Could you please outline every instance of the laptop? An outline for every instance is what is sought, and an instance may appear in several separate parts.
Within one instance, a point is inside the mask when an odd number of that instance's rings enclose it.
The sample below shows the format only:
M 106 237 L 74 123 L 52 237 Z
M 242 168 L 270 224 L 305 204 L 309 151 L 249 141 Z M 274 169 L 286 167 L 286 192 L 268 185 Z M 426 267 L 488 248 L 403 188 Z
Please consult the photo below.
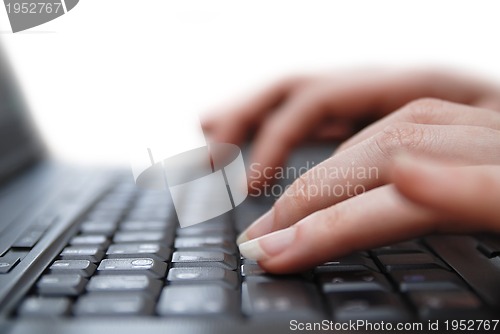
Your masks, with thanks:
M 256 263 L 240 257 L 235 241 L 237 234 L 273 205 L 274 198 L 249 197 L 236 209 L 198 225 L 180 229 L 169 192 L 139 189 L 135 186 L 130 169 L 106 170 L 69 167 L 55 162 L 48 156 L 17 90 L 5 58 L 0 53 L 0 333 L 256 333 L 325 332 L 357 332 L 388 331 L 410 333 L 462 330 L 492 332 L 500 330 L 500 237 L 493 235 L 435 235 L 356 253 L 323 264 L 306 272 L 283 276 L 267 275 Z M 320 162 L 330 154 L 331 146 L 310 145 L 297 149 L 288 163 L 298 168 Z

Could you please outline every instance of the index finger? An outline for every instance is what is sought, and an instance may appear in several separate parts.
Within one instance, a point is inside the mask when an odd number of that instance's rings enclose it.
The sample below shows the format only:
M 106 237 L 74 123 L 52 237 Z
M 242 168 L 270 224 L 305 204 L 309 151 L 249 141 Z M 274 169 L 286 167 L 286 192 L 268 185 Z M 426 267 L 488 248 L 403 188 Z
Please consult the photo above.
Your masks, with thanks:
M 263 90 L 251 98 L 234 106 L 228 107 L 210 114 L 202 116 L 202 126 L 209 137 L 216 142 L 227 142 L 237 144 L 241 144 L 249 135 L 253 128 L 257 127 L 265 117 L 284 101 L 293 89 L 307 79 L 303 77 L 293 77 L 281 80 Z
M 321 211 L 316 212 L 308 216 L 293 226 L 255 239 L 240 245 L 240 251 L 247 258 L 258 261 L 260 266 L 267 271 L 275 273 L 287 273 L 300 271 L 346 255 L 356 251 L 364 250 L 389 244 L 430 233 L 435 229 L 439 218 L 434 212 L 414 204 L 404 199 L 391 184 L 372 190 L 361 196 L 357 196 Z

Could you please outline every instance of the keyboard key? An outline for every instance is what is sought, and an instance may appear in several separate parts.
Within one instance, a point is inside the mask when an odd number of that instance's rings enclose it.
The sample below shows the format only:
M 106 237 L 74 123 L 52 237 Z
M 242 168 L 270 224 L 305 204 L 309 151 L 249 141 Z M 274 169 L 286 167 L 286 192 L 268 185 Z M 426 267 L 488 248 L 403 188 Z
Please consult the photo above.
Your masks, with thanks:
M 299 280 L 288 280 L 283 278 L 279 279 L 258 277 L 248 277 L 242 286 L 242 303 L 243 311 L 247 316 L 274 317 L 281 315 L 289 319 L 302 318 L 307 318 L 320 316 L 320 309 L 319 298 L 313 285 Z
M 132 209 L 133 212 L 146 212 L 150 211 L 158 213 L 171 213 L 171 201 L 167 198 L 138 198 L 135 204 Z
M 138 274 L 143 274 L 155 278 L 160 278 L 164 277 L 167 269 L 167 264 L 163 262 L 157 261 L 151 258 L 130 258 L 128 259 L 106 259 L 102 260 L 97 270 L 101 274 L 113 274 L 117 275 Z
M 239 309 L 238 295 L 237 291 L 214 285 L 172 285 L 164 288 L 158 303 L 157 312 L 161 315 L 212 315 L 221 314 L 225 315 L 233 313 Z
M 386 254 L 390 254 L 413 253 L 423 253 L 428 252 L 422 245 L 415 241 L 407 241 L 391 245 L 380 247 L 372 250 L 372 252 L 378 255 Z
M 88 281 L 88 280 L 81 276 L 76 274 L 51 274 L 42 276 L 37 285 L 38 292 L 42 295 L 64 295 L 75 296 L 80 294 L 83 290 Z
M 70 312 L 71 303 L 68 298 L 60 297 L 30 297 L 24 300 L 19 309 L 18 314 L 22 316 L 34 317 L 38 317 L 59 316 L 66 315 Z
M 165 192 L 157 193 L 149 193 L 149 191 L 146 193 L 143 192 L 138 196 L 136 205 L 139 207 L 145 207 L 156 208 L 160 206 L 165 207 L 170 207 L 168 206 L 172 204 L 170 199 Z
M 192 249 L 203 250 L 217 250 L 226 252 L 230 254 L 235 254 L 237 249 L 236 244 L 228 239 L 222 236 L 205 236 L 203 237 L 178 237 L 175 241 L 174 248 L 182 250 Z
M 180 283 L 184 284 L 214 283 L 223 285 L 230 288 L 236 288 L 238 283 L 238 277 L 236 272 L 221 268 L 215 267 L 201 267 L 199 268 L 174 268 L 170 269 L 167 278 L 167 280 L 174 284 Z
M 12 247 L 27 248 L 32 248 L 41 238 L 44 234 L 45 233 L 45 229 L 37 228 L 31 228 L 28 230 L 23 232 L 13 244 Z
M 128 208 L 130 205 L 130 201 L 126 198 L 120 199 L 116 198 L 118 199 L 106 199 L 102 200 L 95 206 L 94 210 L 97 211 L 108 211 L 121 212 Z
M 231 215 L 228 213 L 221 215 L 203 222 L 203 224 L 197 224 L 196 227 L 209 229 L 215 227 L 220 227 L 231 228 L 233 227 Z M 185 228 L 191 228 L 195 227 L 195 226 L 189 226 Z M 197 208 L 197 205 L 193 207 Z
M 220 226 L 214 225 L 205 226 L 205 222 L 204 224 L 191 226 L 184 228 L 178 228 L 176 231 L 177 235 L 181 237 L 188 237 L 211 236 L 222 236 L 230 238 L 233 240 L 235 236 L 234 230 L 230 227 L 225 224 Z
M 134 198 L 134 192 L 113 192 L 104 198 L 98 203 L 96 207 L 109 210 L 114 209 L 126 209 L 132 205 Z
M 120 230 L 125 231 L 149 231 L 166 230 L 172 228 L 172 224 L 165 220 L 160 220 L 156 221 L 126 221 L 120 224 Z
M 128 194 L 111 193 L 107 195 L 107 196 L 103 198 L 96 204 L 95 208 L 98 209 L 105 209 L 109 210 L 116 209 L 126 209 L 131 204 L 132 200 L 132 196 Z
M 333 312 L 333 319 L 338 322 L 348 322 L 350 319 L 354 321 L 360 319 L 368 321 L 389 321 L 394 322 L 407 321 L 409 318 L 409 313 L 405 306 L 397 295 L 391 293 L 380 291 L 359 291 L 357 292 L 337 292 L 325 294 L 327 301 Z
M 106 253 L 108 258 L 136 258 L 145 257 L 152 258 L 159 261 L 166 261 L 170 258 L 171 254 L 171 250 L 168 248 L 163 246 L 158 243 L 133 243 L 129 244 L 114 244 L 109 247 Z
M 245 261 L 241 267 L 241 275 L 245 277 L 246 276 L 257 276 L 266 274 L 266 272 L 256 263 L 251 263 L 247 262 L 244 260 Z
M 102 294 L 93 293 L 79 297 L 74 311 L 77 316 L 120 316 L 143 315 L 148 315 L 154 312 L 154 302 L 152 298 L 146 294 L 136 293 L 110 293 Z
M 158 209 L 146 208 L 142 209 L 139 208 L 131 210 L 127 216 L 127 220 L 165 220 L 165 221 L 169 219 L 171 215 L 170 209 Z
M 327 262 L 321 265 L 316 267 L 314 271 L 317 273 L 325 272 L 338 271 L 362 271 L 366 270 L 379 271 L 376 265 L 371 259 L 360 254 L 355 253 L 333 261 Z
M 158 295 L 162 286 L 162 282 L 144 275 L 98 275 L 91 278 L 87 286 L 87 291 L 92 292 L 137 292 L 135 291 L 146 293 L 154 297 Z
M 96 246 L 101 248 L 104 249 L 108 246 L 110 242 L 109 241 L 105 235 L 79 235 L 74 237 L 69 241 L 70 245 L 75 246 Z
M 465 290 L 459 291 L 450 290 L 446 291 L 417 291 L 409 293 L 409 298 L 418 310 L 419 316 L 423 319 L 478 319 L 485 318 L 485 311 L 480 300 L 470 292 Z
M 229 216 L 226 214 L 209 220 L 199 224 L 186 227 L 178 227 L 177 231 L 179 235 L 183 234 L 183 236 L 190 236 L 190 234 L 197 234 L 197 236 L 204 236 L 209 234 L 216 235 L 221 235 L 224 233 L 234 233 L 234 228 Z
M 182 228 L 178 228 L 177 231 L 178 235 L 187 236 L 191 236 L 196 235 L 201 236 L 209 234 L 216 235 L 220 235 L 223 233 L 234 233 L 234 228 L 230 218 L 226 214 L 212 219 L 208 221 L 203 222 L 203 224 L 199 224 Z
M 163 220 L 167 221 L 171 219 L 170 214 L 168 213 L 157 213 L 149 212 L 149 210 L 145 210 L 147 211 L 140 211 L 130 212 L 126 217 L 127 220 L 145 221 L 150 220 Z
M 414 253 L 410 254 L 395 254 L 381 255 L 377 257 L 381 263 L 387 271 L 399 270 L 420 269 L 429 269 L 446 268 L 445 264 L 430 254 L 422 253 Z
M 408 270 L 394 271 L 390 274 L 395 282 L 398 284 L 400 290 L 403 292 L 418 290 L 441 290 L 460 289 L 464 287 L 465 285 L 457 275 L 442 269 L 426 269 L 424 270 Z
M 98 263 L 102 259 L 104 255 L 104 251 L 98 247 L 92 246 L 75 246 L 71 247 L 66 247 L 60 255 L 64 260 L 88 260 L 94 263 Z
M 87 215 L 87 219 L 93 221 L 107 221 L 118 222 L 121 218 L 123 214 L 121 211 L 110 210 L 106 209 L 96 209 L 91 212 Z
M 19 263 L 21 259 L 20 256 L 15 255 L 11 253 L 6 253 L 5 255 L 0 257 L 0 274 L 6 274 L 14 267 Z
M 237 262 L 235 257 L 226 253 L 222 252 L 218 252 L 212 251 L 208 252 L 196 251 L 175 251 L 172 258 L 172 263 L 173 267 L 218 267 L 230 270 L 235 270 L 237 267 Z
M 89 277 L 93 274 L 97 267 L 96 265 L 88 260 L 56 260 L 49 268 L 52 274 L 76 274 L 85 277 Z
M 83 233 L 88 235 L 91 234 L 97 234 L 104 235 L 108 237 L 112 235 L 115 231 L 118 225 L 116 221 L 87 221 L 81 224 L 80 231 Z
M 497 256 L 500 256 L 500 236 L 481 235 L 477 236 L 478 244 L 477 248 L 480 251 L 489 258 L 493 258 Z
M 124 232 L 120 231 L 115 234 L 113 239 L 114 243 L 130 243 L 153 242 L 161 242 L 166 245 L 170 245 L 173 240 L 173 236 L 162 231 L 145 231 L 147 232 L 136 231 L 132 232 L 128 231 Z
M 318 275 L 319 282 L 322 288 L 323 292 L 327 293 L 332 292 L 363 291 L 391 291 L 391 286 L 385 277 L 379 273 L 371 271 L 349 271 L 347 272 L 336 272 L 322 273 Z

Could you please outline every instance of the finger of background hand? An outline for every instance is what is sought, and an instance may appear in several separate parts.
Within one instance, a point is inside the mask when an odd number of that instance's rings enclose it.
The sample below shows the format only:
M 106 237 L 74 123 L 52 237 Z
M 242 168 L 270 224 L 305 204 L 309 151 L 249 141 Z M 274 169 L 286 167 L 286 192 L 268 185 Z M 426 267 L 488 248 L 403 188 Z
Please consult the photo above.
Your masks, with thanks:
M 354 132 L 354 126 L 352 122 L 344 121 L 340 119 L 329 123 L 322 124 L 316 129 L 315 129 L 311 135 L 311 138 L 317 140 L 340 140 L 350 137 Z
M 345 142 L 337 149 L 336 153 L 343 151 L 372 136 L 386 127 L 391 124 L 399 122 L 408 122 L 420 124 L 449 125 L 459 125 L 482 126 L 500 130 L 500 114 L 496 111 L 463 105 L 436 99 L 425 98 L 414 101 L 406 105 L 400 109 L 369 126 Z
M 480 108 L 490 109 L 491 110 L 500 111 L 500 94 L 498 94 L 494 96 L 486 96 L 483 98 L 477 101 L 474 105 Z
M 387 183 L 390 163 L 394 156 L 402 152 L 407 152 L 415 154 L 424 154 L 432 157 L 444 159 L 462 164 L 475 164 L 500 163 L 500 131 L 479 127 L 463 126 L 427 125 L 407 123 L 392 124 L 383 131 L 352 147 L 331 157 L 302 175 L 292 184 L 276 202 L 271 210 L 251 225 L 238 239 L 238 243 L 290 226 L 315 211 L 320 210 L 342 201 L 359 193 Z
M 250 189 L 253 189 L 263 182 L 269 182 L 273 181 L 266 176 L 273 173 L 264 173 L 264 170 L 272 170 L 277 167 L 282 166 L 292 148 L 305 138 L 309 136 L 312 129 L 316 128 L 323 117 L 326 110 L 324 106 L 324 101 L 322 97 L 317 95 L 317 91 L 311 90 L 302 93 L 292 97 L 275 113 L 268 118 L 257 134 L 251 153 L 250 160 L 251 165 L 249 177 L 249 181 Z
M 443 74 L 436 74 L 431 72 L 418 75 L 412 75 L 413 80 L 408 80 L 408 75 L 413 73 L 384 72 L 385 75 L 353 75 L 348 78 L 334 77 L 324 80 L 318 80 L 290 98 L 277 112 L 268 118 L 258 133 L 252 150 L 251 159 L 252 165 L 249 185 L 250 191 L 260 189 L 265 180 L 263 170 L 270 170 L 282 166 L 290 151 L 297 143 L 309 136 L 326 116 L 343 121 L 357 119 L 371 109 L 378 110 L 385 114 L 388 106 L 395 105 L 399 106 L 411 96 L 425 96 L 425 91 L 432 95 L 436 81 L 451 80 Z M 398 117 L 405 121 L 410 117 L 404 117 L 398 116 L 395 120 L 386 121 L 378 127 L 376 126 L 358 137 L 358 142 L 369 137 L 382 126 L 398 120 Z M 459 100 L 469 101 L 477 97 L 470 86 L 467 90 L 462 87 L 460 91 L 466 90 L 460 96 Z M 438 93 L 444 96 L 450 96 L 450 91 L 442 88 Z M 440 106 L 444 102 L 431 100 Z M 393 95 L 400 96 L 395 99 Z M 425 100 L 419 103 L 424 104 Z
M 259 261 L 259 265 L 268 271 L 276 273 L 296 272 L 337 258 L 358 250 L 364 250 L 415 237 L 431 232 L 435 228 L 436 216 L 433 212 L 411 203 L 398 193 L 393 186 L 384 186 L 370 191 L 362 195 L 354 197 L 323 210 L 311 214 L 293 226 L 244 243 L 240 245 L 240 251 L 245 257 Z
M 202 116 L 202 125 L 212 140 L 219 142 L 229 142 L 239 144 L 245 140 L 248 136 L 250 131 L 262 121 L 268 113 L 273 111 L 276 107 L 280 105 L 293 90 L 308 79 L 301 77 L 295 77 L 282 80 L 272 85 L 256 95 L 252 98 L 235 106 L 227 108 L 224 110 Z
M 495 99 L 499 96 L 498 89 L 469 75 L 458 75 L 441 71 L 417 69 L 403 72 L 399 71 L 375 70 L 370 71 L 364 70 L 345 73 L 339 72 L 331 81 L 330 87 L 332 91 L 329 108 L 338 116 L 344 115 L 353 118 L 358 118 L 366 115 L 368 111 L 373 110 L 371 116 L 383 116 L 410 101 L 424 96 L 435 97 L 468 104 L 475 104 L 485 100 Z M 302 77 L 297 77 L 281 81 L 260 93 L 256 97 L 227 110 L 227 113 L 217 113 L 213 115 L 205 115 L 203 122 L 204 127 L 214 140 L 235 142 L 240 141 L 248 135 L 250 121 L 256 125 L 263 120 L 266 114 L 287 97 L 290 92 L 305 82 L 309 82 L 312 78 Z M 239 119 L 245 120 L 241 126 Z
M 404 155 L 396 158 L 391 178 L 399 191 L 410 200 L 448 215 L 452 218 L 469 221 L 474 223 L 473 227 L 477 230 L 482 229 L 489 231 L 500 231 L 500 212 L 499 208 L 500 198 L 500 166 L 487 165 L 458 167 Z M 463 229 L 463 225 L 443 226 L 442 229 Z M 470 227 L 466 224 L 465 228 Z

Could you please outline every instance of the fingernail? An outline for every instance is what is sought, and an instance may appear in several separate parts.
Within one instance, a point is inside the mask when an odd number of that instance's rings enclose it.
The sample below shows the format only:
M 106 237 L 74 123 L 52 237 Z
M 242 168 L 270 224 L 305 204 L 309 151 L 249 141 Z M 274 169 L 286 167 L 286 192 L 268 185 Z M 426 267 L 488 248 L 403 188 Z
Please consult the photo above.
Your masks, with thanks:
M 274 209 L 271 209 L 266 213 L 259 218 L 253 223 L 244 231 L 240 235 L 237 239 L 237 244 L 239 245 L 247 241 L 266 234 L 271 232 L 273 228 L 274 214 Z
M 241 233 L 238 237 L 236 241 L 237 245 L 239 245 L 249 240 L 249 239 L 246 234 L 246 231 L 245 231 Z
M 281 253 L 291 245 L 295 238 L 296 228 L 292 227 L 271 233 L 266 235 L 243 243 L 239 245 L 240 253 L 246 258 L 251 260 L 260 261 L 268 259 Z

